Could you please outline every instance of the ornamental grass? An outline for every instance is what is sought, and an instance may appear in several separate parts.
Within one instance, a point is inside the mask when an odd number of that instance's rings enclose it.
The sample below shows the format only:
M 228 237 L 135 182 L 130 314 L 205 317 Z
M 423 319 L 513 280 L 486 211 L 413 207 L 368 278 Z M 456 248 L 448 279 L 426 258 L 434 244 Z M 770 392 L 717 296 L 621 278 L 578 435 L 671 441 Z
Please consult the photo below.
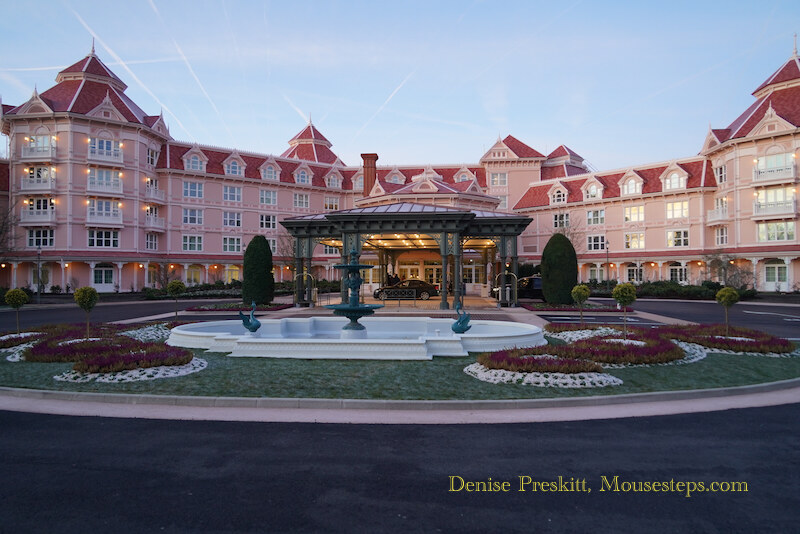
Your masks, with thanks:
M 559 373 L 572 374 L 590 372 L 603 372 L 602 367 L 595 363 L 579 359 L 570 359 L 558 357 L 535 357 L 539 355 L 552 355 L 553 350 L 540 352 L 540 347 L 532 347 L 530 348 L 517 348 L 479 354 L 477 360 L 480 364 L 489 369 L 499 369 L 516 372 Z

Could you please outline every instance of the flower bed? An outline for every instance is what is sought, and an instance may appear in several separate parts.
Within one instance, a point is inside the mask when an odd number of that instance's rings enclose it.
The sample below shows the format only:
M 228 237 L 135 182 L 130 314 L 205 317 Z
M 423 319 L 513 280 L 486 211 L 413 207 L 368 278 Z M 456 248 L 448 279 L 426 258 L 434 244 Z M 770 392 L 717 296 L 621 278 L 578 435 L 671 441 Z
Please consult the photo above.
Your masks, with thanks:
M 552 305 L 546 304 L 538 305 L 536 304 L 520 303 L 519 306 L 527 310 L 535 312 L 579 312 L 580 308 L 575 305 Z M 601 306 L 588 304 L 583 307 L 583 313 L 596 313 L 622 312 L 624 311 L 631 312 L 634 310 L 630 307 L 618 308 L 615 306 Z
M 545 347 L 507 349 L 498 351 L 479 354 L 477 360 L 480 364 L 489 369 L 502 369 L 514 372 L 571 373 L 594 372 L 602 372 L 602 367 L 592 362 L 577 358 L 568 359 L 552 353 L 558 352 L 556 347 Z
M 792 343 L 785 339 L 779 338 L 766 333 L 744 328 L 731 327 L 727 333 L 724 325 L 667 325 L 657 328 L 661 334 L 670 338 L 700 345 L 709 348 L 742 353 L 770 353 L 785 354 L 793 352 L 795 349 Z
M 204 305 L 187 308 L 186 311 L 225 311 L 238 312 L 236 311 L 249 312 L 252 310 L 252 306 L 247 306 L 242 303 L 221 303 L 219 304 L 214 304 Z M 259 305 L 255 308 L 257 312 L 277 311 L 293 307 L 293 304 L 278 304 L 276 305 Z

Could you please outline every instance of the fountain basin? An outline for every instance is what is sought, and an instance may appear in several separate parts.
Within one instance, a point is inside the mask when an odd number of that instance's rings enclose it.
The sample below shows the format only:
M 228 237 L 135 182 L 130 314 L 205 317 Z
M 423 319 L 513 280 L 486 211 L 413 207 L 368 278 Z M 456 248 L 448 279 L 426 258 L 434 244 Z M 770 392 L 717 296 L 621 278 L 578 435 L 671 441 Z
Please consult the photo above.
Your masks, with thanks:
M 357 339 L 342 338 L 342 327 L 348 323 L 347 319 L 339 317 L 312 317 L 262 320 L 262 328 L 253 336 L 236 320 L 196 323 L 178 326 L 172 329 L 166 344 L 187 348 L 204 349 L 210 352 L 228 352 L 231 357 L 252 357 L 320 359 L 419 360 L 430 360 L 434 356 L 465 356 L 470 352 L 480 352 L 527 346 L 537 346 L 547 344 L 539 327 L 522 323 L 480 320 L 471 321 L 472 328 L 464 334 L 456 334 L 450 329 L 453 319 L 437 319 L 426 317 L 407 317 L 397 318 L 375 317 L 361 319 L 366 329 L 366 337 Z

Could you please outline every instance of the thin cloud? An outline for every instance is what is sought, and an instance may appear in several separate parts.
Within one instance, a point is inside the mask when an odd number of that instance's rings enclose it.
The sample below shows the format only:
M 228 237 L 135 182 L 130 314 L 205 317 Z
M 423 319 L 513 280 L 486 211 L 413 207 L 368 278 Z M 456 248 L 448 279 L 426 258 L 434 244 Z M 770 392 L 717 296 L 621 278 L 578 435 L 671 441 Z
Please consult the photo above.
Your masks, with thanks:
M 417 71 L 415 69 L 410 73 L 406 77 L 392 92 L 389 96 L 384 102 L 356 133 L 353 138 L 353 140 L 359 137 L 362 131 L 371 123 L 373 119 L 379 115 L 392 99 L 413 75 Z
M 303 118 L 304 122 L 309 122 L 309 118 L 292 102 L 286 94 L 282 94 L 282 96 L 287 103 Z
M 101 44 L 105 49 L 144 91 L 156 101 L 163 110 L 173 117 L 178 126 L 188 134 L 192 140 L 196 142 L 196 140 L 189 130 L 183 124 L 177 116 L 142 82 L 128 66 L 100 37 L 82 18 L 75 10 L 71 10 L 74 15 L 85 29 L 92 35 L 97 42 Z

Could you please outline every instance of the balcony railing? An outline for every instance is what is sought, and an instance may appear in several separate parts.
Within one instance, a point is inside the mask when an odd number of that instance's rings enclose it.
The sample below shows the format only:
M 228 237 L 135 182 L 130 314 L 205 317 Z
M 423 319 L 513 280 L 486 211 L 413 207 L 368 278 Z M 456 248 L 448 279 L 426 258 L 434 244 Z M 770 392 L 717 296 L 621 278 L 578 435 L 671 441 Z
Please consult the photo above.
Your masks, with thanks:
M 87 183 L 87 192 L 110 193 L 116 193 L 120 194 L 123 192 L 122 181 L 118 179 L 106 180 L 94 180 L 90 178 Z
M 51 223 L 55 221 L 55 209 L 33 209 L 35 210 L 26 209 L 21 212 L 20 222 L 23 224 L 30 223 L 38 224 L 43 223 Z
M 122 212 L 118 209 L 114 209 L 110 211 L 100 211 L 89 208 L 87 212 L 86 222 L 88 226 L 89 224 L 102 225 L 113 225 L 115 226 L 122 225 Z
M 55 178 L 45 179 L 35 179 L 23 178 L 21 182 L 21 190 L 26 191 L 51 191 L 55 189 L 56 185 Z
M 163 230 L 165 229 L 165 218 L 152 215 L 145 215 L 145 225 L 148 229 Z
M 753 215 L 756 217 L 761 217 L 790 216 L 794 216 L 797 211 L 796 200 L 787 200 L 789 201 L 771 202 L 754 202 L 753 207 Z
M 145 189 L 145 198 L 150 199 L 162 201 L 166 200 L 165 199 L 165 192 L 155 187 L 147 186 Z
M 95 161 L 117 163 L 123 163 L 123 154 L 122 149 L 117 148 L 113 149 L 102 149 L 89 146 L 88 159 Z
M 728 219 L 728 207 L 723 207 L 707 211 L 707 221 L 710 223 L 724 221 Z
M 56 157 L 56 146 L 50 146 L 42 147 L 40 146 L 23 146 L 22 149 L 21 160 L 37 161 L 50 161 Z
M 797 167 L 795 163 L 787 166 L 768 169 L 754 169 L 753 180 L 756 182 L 760 182 L 780 180 L 792 180 L 797 178 Z

